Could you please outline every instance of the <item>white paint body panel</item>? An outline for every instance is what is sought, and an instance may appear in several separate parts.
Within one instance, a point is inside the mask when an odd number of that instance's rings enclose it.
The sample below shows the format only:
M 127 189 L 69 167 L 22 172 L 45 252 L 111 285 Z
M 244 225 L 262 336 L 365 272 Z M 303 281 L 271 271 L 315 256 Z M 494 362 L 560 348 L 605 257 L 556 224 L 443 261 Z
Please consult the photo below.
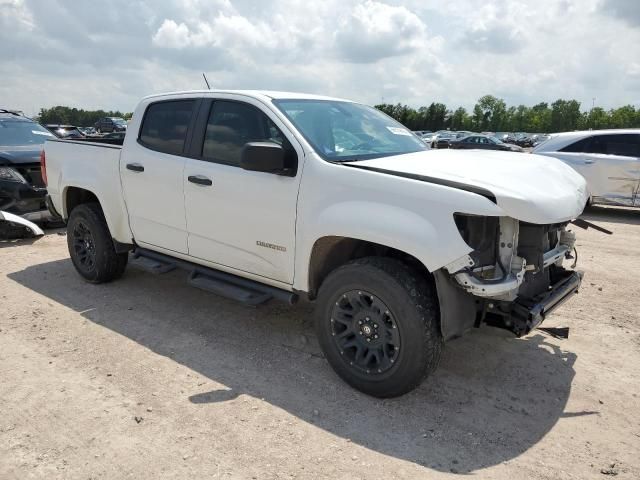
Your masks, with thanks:
M 296 177 L 281 176 L 260 172 L 245 171 L 237 167 L 190 158 L 186 159 L 183 179 L 189 255 L 201 260 L 207 260 L 221 266 L 231 267 L 246 273 L 250 273 L 281 282 L 292 283 L 294 275 L 296 213 L 298 192 L 304 160 L 304 152 L 294 136 L 275 114 L 257 99 L 231 93 L 222 93 L 215 96 L 219 99 L 241 101 L 259 109 L 269 117 L 287 137 L 289 141 L 296 150 L 299 158 L 298 173 Z M 189 182 L 187 177 L 201 175 L 212 180 L 213 186 L 203 186 Z M 275 245 L 284 250 L 278 250 L 259 245 L 258 242 Z
M 68 186 L 78 186 L 94 192 L 102 204 L 111 232 L 116 240 L 129 243 L 132 238 L 145 247 L 283 288 L 309 291 L 309 264 L 314 244 L 325 236 L 344 236 L 382 244 L 411 254 L 433 272 L 469 253 L 471 249 L 461 238 L 454 221 L 454 213 L 512 217 L 523 221 L 546 224 L 569 220 L 580 215 L 588 196 L 584 179 L 561 162 L 547 158 L 503 152 L 453 151 L 434 151 L 370 160 L 357 164 L 383 169 L 386 173 L 365 170 L 348 164 L 332 164 L 321 159 L 289 121 L 271 102 L 271 98 L 327 98 L 308 95 L 266 92 L 202 91 L 146 97 L 137 108 L 124 144 L 122 158 L 118 150 L 68 142 L 48 142 L 46 148 L 50 190 L 55 207 L 67 217 L 62 195 Z M 140 152 L 136 139 L 144 109 L 152 101 L 195 96 L 239 99 L 258 107 L 278 125 L 299 153 L 297 177 L 282 177 L 191 159 L 174 160 L 153 151 Z M 403 173 L 453 181 L 488 190 L 497 198 L 497 204 L 476 193 L 401 176 Z M 154 168 L 154 181 L 141 181 L 124 167 L 131 161 Z M 210 176 L 213 188 L 203 188 L 186 181 L 188 175 Z M 257 240 L 280 246 L 285 250 L 274 250 L 256 245 Z M 129 217 L 134 230 L 129 229 Z
M 48 140 L 45 144 L 45 149 L 47 161 L 48 192 L 57 211 L 66 219 L 69 214 L 66 203 L 66 190 L 71 187 L 78 187 L 94 193 L 100 202 L 108 225 L 113 238 L 122 243 L 131 243 L 133 235 L 129 226 L 128 215 L 121 186 L 119 168 L 121 148 L 112 145 L 70 141 Z
M 359 162 L 360 165 L 454 181 L 486 189 L 495 195 L 498 205 L 502 210 L 504 215 L 531 223 L 554 223 L 572 219 L 581 213 L 588 197 L 585 182 L 570 168 L 560 162 L 536 155 L 524 155 L 512 152 L 474 150 L 470 152 L 445 149 Z

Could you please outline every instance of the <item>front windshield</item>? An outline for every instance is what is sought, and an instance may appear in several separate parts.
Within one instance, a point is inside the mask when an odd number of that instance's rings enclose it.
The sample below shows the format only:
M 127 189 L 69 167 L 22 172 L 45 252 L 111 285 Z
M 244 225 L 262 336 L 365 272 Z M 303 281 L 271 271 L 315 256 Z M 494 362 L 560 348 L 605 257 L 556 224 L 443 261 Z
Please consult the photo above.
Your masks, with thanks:
M 297 128 L 316 151 L 320 155 L 327 160 L 340 162 L 361 160 L 416 152 L 426 150 L 427 146 L 410 131 L 402 125 L 376 109 L 364 105 L 347 102 L 320 100 L 275 100 L 274 103 Z
M 37 123 L 23 120 L 8 120 L 4 121 L 0 121 L 0 146 L 42 145 L 47 139 L 55 136 Z
M 495 143 L 498 144 L 503 144 L 504 142 L 496 137 L 492 136 L 489 136 L 491 137 L 487 137 Z
M 124 119 L 118 118 L 114 119 L 113 118 L 113 122 L 120 125 L 126 123 Z

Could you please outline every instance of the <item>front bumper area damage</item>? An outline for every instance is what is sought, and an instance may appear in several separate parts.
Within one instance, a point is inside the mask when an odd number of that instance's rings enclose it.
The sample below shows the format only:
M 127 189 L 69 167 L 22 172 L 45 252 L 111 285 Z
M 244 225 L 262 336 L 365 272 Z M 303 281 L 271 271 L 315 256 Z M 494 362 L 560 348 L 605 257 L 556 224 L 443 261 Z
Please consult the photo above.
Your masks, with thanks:
M 551 312 L 579 290 L 583 273 L 562 267 L 565 260 L 574 259 L 575 245 L 575 234 L 566 229 L 568 223 L 541 225 L 523 222 L 507 217 L 488 217 L 456 214 L 455 218 L 460 234 L 473 251 L 444 267 L 451 280 L 448 284 L 464 291 L 459 300 L 473 298 L 475 306 L 476 327 L 483 323 L 508 329 L 518 336 L 525 335 L 542 323 Z
M 46 221 L 52 219 L 46 204 L 47 191 L 42 179 L 39 164 L 21 164 L 17 165 L 9 164 L 0 164 L 5 175 L 0 176 L 0 210 L 22 217 L 30 221 Z
M 8 212 L 0 211 L 0 239 L 10 238 L 16 231 L 20 234 L 23 232 L 28 232 L 29 236 L 38 237 L 44 235 L 44 231 L 34 223 L 20 216 Z
M 577 293 L 581 284 L 583 276 L 583 272 L 577 271 L 565 271 L 565 276 L 550 287 L 548 292 L 546 292 L 533 299 L 517 299 L 512 306 L 511 317 L 504 320 L 504 326 L 513 331 L 518 336 L 525 335 L 542 323 L 547 316 L 554 310 Z

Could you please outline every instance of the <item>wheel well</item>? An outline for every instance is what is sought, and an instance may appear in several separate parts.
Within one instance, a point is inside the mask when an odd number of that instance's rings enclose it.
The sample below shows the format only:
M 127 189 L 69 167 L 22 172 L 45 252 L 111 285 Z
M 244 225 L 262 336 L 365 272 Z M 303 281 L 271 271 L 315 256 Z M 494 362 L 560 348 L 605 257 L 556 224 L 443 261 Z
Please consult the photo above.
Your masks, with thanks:
M 65 197 L 65 201 L 66 213 L 67 217 L 71 214 L 72 210 L 79 205 L 94 202 L 99 203 L 98 198 L 91 192 L 85 189 L 80 188 L 76 187 L 70 187 L 66 189 Z
M 326 236 L 316 241 L 312 250 L 309 271 L 309 298 L 314 299 L 324 279 L 335 269 L 355 259 L 371 256 L 389 257 L 398 259 L 409 265 L 426 278 L 433 282 L 433 276 L 424 265 L 416 258 L 402 251 L 376 243 L 342 236 Z

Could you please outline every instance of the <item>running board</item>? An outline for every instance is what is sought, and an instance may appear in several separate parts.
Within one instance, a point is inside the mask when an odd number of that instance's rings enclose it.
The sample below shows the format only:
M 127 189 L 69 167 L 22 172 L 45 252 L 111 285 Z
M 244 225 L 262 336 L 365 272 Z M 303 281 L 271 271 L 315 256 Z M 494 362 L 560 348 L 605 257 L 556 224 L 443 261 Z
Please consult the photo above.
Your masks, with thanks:
M 175 263 L 146 256 L 137 249 L 133 253 L 134 262 L 132 264 L 137 267 L 152 274 L 163 274 L 174 270 L 176 267 Z
M 135 264 L 152 273 L 164 273 L 179 268 L 189 272 L 188 283 L 195 287 L 223 297 L 238 301 L 246 305 L 255 306 L 265 303 L 274 298 L 292 304 L 297 302 L 298 296 L 294 293 L 231 274 L 217 270 L 142 248 L 136 248 L 133 253 Z
M 247 305 L 254 306 L 265 303 L 274 297 L 269 293 L 251 289 L 245 286 L 236 284 L 232 279 L 223 280 L 210 275 L 212 274 L 195 270 L 190 275 L 188 280 L 189 284 L 195 287 L 215 294 L 220 296 L 238 301 Z

